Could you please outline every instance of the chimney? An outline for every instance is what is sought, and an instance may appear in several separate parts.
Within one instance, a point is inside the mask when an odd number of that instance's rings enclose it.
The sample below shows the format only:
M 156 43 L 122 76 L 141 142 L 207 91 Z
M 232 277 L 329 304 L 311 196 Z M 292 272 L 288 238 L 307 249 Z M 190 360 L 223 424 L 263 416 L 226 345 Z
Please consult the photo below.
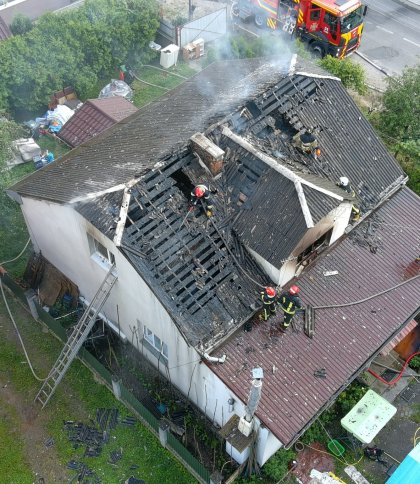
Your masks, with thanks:
M 201 133 L 195 133 L 190 139 L 193 152 L 195 152 L 199 157 L 214 177 L 221 173 L 223 166 L 224 157 L 225 153 L 222 149 Z
M 247 405 L 245 409 L 245 416 L 240 419 L 238 426 L 238 430 L 246 437 L 250 435 L 253 429 L 253 423 L 254 415 L 258 406 L 261 396 L 263 372 L 262 368 L 257 367 L 252 370 L 252 374 L 253 378 L 252 385 Z

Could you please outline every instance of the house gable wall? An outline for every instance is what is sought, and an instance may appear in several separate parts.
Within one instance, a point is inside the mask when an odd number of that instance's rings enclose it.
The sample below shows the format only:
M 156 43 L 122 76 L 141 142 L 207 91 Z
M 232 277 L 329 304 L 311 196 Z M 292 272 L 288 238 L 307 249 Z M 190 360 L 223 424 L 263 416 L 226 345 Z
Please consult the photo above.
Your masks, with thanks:
M 304 236 L 295 248 L 290 255 L 291 260 L 286 261 L 281 267 L 276 268 L 256 252 L 248 248 L 250 252 L 264 271 L 276 285 L 283 286 L 295 276 L 297 267 L 297 261 L 292 259 L 316 241 L 331 229 L 333 229 L 332 235 L 329 243 L 330 245 L 343 235 L 348 224 L 352 206 L 351 203 L 343 202 L 338 207 L 333 210 L 314 227 L 307 230 Z

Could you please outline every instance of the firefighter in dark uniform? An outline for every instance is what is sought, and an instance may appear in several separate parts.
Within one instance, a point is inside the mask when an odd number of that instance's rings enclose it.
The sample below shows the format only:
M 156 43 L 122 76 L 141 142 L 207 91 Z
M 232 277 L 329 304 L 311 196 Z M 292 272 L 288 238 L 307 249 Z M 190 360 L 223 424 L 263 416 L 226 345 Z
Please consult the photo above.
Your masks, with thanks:
M 284 292 L 280 295 L 279 302 L 281 308 L 284 314 L 284 317 L 281 329 L 287 329 L 291 322 L 295 314 L 297 308 L 302 308 L 302 302 L 298 296 L 300 289 L 297 285 L 292 285 L 288 291 L 289 292 Z
M 260 296 L 263 306 L 263 311 L 261 315 L 260 314 L 260 319 L 267 321 L 269 317 L 276 314 L 276 290 L 272 287 L 267 287 L 261 292 Z
M 339 182 L 337 185 L 338 186 L 349 194 L 353 198 L 357 197 L 355 191 L 351 185 L 350 186 L 349 179 L 346 177 L 340 177 Z M 356 206 L 358 205 L 353 204 L 352 207 L 352 221 L 357 222 L 360 218 L 360 209 Z
M 190 204 L 189 211 L 193 211 L 195 207 L 199 202 L 205 213 L 208 218 L 212 217 L 214 212 L 214 208 L 212 202 L 210 190 L 204 185 L 200 184 L 195 187 L 191 193 Z

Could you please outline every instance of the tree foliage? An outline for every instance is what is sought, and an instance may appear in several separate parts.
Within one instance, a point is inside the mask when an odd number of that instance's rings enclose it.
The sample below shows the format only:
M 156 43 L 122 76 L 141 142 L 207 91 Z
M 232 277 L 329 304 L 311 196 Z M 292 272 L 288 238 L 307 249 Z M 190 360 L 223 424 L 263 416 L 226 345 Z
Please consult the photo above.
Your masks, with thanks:
M 30 18 L 20 13 L 18 13 L 13 19 L 13 20 L 10 26 L 10 29 L 14 36 L 15 35 L 22 35 L 28 32 L 32 29 L 32 22 Z
M 329 55 L 319 61 L 320 66 L 334 75 L 340 78 L 345 87 L 353 89 L 362 95 L 367 93 L 367 87 L 365 77 L 365 73 L 363 67 L 355 63 L 348 58 L 342 59 L 338 59 Z
M 23 109 L 34 111 L 44 109 L 52 92 L 70 85 L 74 86 L 80 98 L 84 99 L 98 90 L 98 79 L 108 79 L 119 65 L 141 61 L 147 61 L 153 53 L 148 47 L 148 43 L 154 38 L 158 25 L 158 8 L 155 0 L 86 0 L 80 8 L 60 13 L 49 13 L 42 16 L 30 32 L 10 38 L 3 42 L 0 52 L 0 109 L 14 112 Z
M 420 135 L 420 64 L 411 68 L 406 68 L 400 76 L 388 78 L 388 86 L 383 97 L 383 104 L 384 108 L 380 114 L 379 125 L 382 132 L 400 142 L 405 143 L 408 151 L 414 150 L 418 154 Z

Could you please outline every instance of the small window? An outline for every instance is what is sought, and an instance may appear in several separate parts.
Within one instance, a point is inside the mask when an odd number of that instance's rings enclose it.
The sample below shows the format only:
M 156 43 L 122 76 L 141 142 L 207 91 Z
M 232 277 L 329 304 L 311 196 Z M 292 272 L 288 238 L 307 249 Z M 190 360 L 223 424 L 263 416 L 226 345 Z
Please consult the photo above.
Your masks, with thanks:
M 165 343 L 156 335 L 148 328 L 145 325 L 143 328 L 144 340 L 152 346 L 151 350 L 153 354 L 156 351 L 155 357 L 159 358 L 163 357 L 166 362 L 168 361 L 168 347 L 166 343 Z
M 88 241 L 90 250 L 90 254 L 99 258 L 103 262 L 110 264 L 115 264 L 115 258 L 113 253 L 109 251 L 109 250 L 90 234 L 87 234 Z
M 310 12 L 310 20 L 312 21 L 316 21 L 320 19 L 321 11 L 320 7 L 315 9 L 312 9 Z
M 168 358 L 168 348 L 167 344 L 163 342 L 162 345 L 162 354 L 167 360 Z
M 144 336 L 147 341 L 153 345 L 154 345 L 154 343 L 153 332 L 146 327 L 144 327 Z

